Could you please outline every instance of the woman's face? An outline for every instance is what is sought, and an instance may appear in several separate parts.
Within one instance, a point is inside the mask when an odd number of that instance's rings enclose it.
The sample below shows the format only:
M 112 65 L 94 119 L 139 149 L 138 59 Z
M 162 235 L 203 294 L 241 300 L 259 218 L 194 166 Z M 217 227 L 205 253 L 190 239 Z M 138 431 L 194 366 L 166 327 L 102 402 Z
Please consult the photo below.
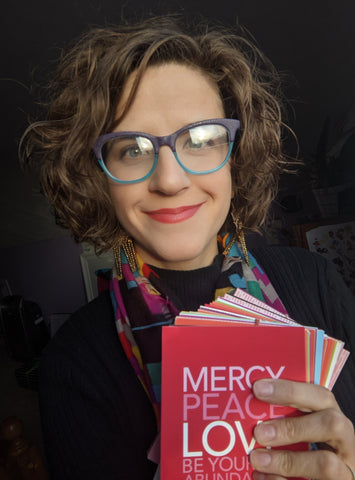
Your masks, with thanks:
M 145 262 L 162 268 L 181 270 L 194 269 L 210 265 L 217 253 L 217 234 L 224 222 L 229 210 L 232 193 L 232 184 L 229 163 L 214 173 L 199 175 L 190 174 L 182 170 L 169 146 L 161 146 L 156 168 L 151 176 L 142 182 L 134 184 L 119 184 L 109 180 L 109 190 L 119 222 L 135 241 L 136 250 Z M 128 111 L 117 126 L 115 131 L 138 131 L 160 136 L 171 134 L 187 124 L 203 120 L 224 117 L 224 111 L 217 87 L 210 79 L 198 70 L 182 65 L 172 63 L 159 66 L 149 67 L 142 78 L 133 102 Z M 121 102 L 118 106 L 117 115 L 121 113 L 134 78 L 130 78 L 124 90 Z

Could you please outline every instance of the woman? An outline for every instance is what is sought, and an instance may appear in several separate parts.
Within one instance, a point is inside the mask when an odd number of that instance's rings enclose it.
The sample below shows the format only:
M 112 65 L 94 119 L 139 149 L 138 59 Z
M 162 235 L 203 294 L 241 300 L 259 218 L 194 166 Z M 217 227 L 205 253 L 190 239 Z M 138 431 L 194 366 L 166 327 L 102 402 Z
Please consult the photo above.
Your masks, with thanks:
M 47 120 L 31 125 L 25 137 L 27 159 L 40 169 L 42 188 L 55 208 L 58 221 L 71 230 L 77 240 L 91 242 L 99 251 L 114 249 L 116 266 L 111 283 L 111 296 L 106 292 L 72 316 L 52 341 L 42 358 L 40 399 L 45 447 L 52 478 L 152 479 L 156 466 L 147 459 L 147 452 L 158 432 L 159 396 L 152 387 L 159 387 L 161 325 L 171 323 L 180 309 L 194 309 L 218 295 L 239 286 L 288 313 L 299 323 L 314 325 L 345 341 L 348 348 L 354 348 L 353 298 L 328 264 L 304 250 L 263 248 L 247 253 L 243 230 L 256 230 L 263 222 L 276 191 L 278 176 L 286 166 L 281 151 L 281 115 L 273 81 L 277 76 L 259 52 L 245 40 L 223 30 L 202 28 L 201 32 L 187 33 L 173 18 L 157 18 L 137 25 L 91 31 L 63 56 L 54 79 Z M 299 441 L 316 442 L 319 450 L 301 453 L 256 448 L 250 455 L 254 479 L 290 477 L 354 480 L 355 442 L 351 419 L 355 420 L 353 401 L 355 390 L 353 356 L 347 363 L 335 388 L 335 396 L 323 387 L 287 381 L 259 381 L 254 384 L 254 395 L 267 402 L 292 405 L 309 414 L 297 418 L 272 420 L 255 427 L 255 439 L 262 445 L 285 445 Z M 263 270 L 268 279 L 257 281 Z

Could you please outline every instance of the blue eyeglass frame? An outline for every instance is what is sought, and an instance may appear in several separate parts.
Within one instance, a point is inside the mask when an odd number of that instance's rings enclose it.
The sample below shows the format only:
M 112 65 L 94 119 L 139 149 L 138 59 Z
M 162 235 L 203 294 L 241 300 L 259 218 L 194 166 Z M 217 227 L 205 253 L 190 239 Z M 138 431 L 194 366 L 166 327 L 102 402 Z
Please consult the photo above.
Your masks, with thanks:
M 177 162 L 183 170 L 191 174 L 198 175 L 206 174 L 216 172 L 224 166 L 228 160 L 232 151 L 237 131 L 240 129 L 240 121 L 236 119 L 218 118 L 205 120 L 189 124 L 169 135 L 163 136 L 155 136 L 143 132 L 133 131 L 123 131 L 110 133 L 99 136 L 92 147 L 98 161 L 102 169 L 109 178 L 114 181 L 121 184 L 129 184 L 138 183 L 150 177 L 155 169 L 158 161 L 159 152 L 160 146 L 169 146 L 173 153 Z M 183 131 L 203 125 L 209 125 L 214 124 L 223 126 L 228 130 L 230 138 L 229 147 L 225 160 L 216 168 L 201 172 L 196 172 L 184 166 L 178 157 L 175 147 L 177 138 Z M 112 175 L 107 168 L 102 158 L 101 151 L 103 145 L 108 141 L 123 136 L 137 136 L 146 138 L 150 140 L 153 146 L 155 154 L 154 162 L 149 172 L 144 176 L 136 180 L 120 180 Z

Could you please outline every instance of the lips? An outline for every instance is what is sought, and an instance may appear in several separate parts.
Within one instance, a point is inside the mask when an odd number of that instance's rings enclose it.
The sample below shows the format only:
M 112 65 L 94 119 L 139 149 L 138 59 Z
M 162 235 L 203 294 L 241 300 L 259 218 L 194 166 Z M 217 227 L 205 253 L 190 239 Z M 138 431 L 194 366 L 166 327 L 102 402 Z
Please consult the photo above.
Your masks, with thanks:
M 194 216 L 197 211 L 198 211 L 202 204 L 184 206 L 180 207 L 171 209 L 167 208 L 151 211 L 144 212 L 151 218 L 156 221 L 163 223 L 178 223 L 188 219 Z

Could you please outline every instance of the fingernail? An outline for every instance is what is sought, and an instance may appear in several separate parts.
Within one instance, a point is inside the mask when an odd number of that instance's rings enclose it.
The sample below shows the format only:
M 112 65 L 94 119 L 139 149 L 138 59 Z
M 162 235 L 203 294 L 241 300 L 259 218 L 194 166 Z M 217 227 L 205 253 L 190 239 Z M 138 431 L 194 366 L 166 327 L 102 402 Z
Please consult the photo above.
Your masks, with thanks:
M 267 452 L 263 451 L 258 451 L 256 450 L 251 453 L 252 466 L 257 469 L 260 468 L 268 466 L 271 462 L 271 457 Z
M 253 387 L 254 391 L 255 394 L 259 397 L 267 397 L 273 394 L 274 392 L 274 388 L 273 383 L 267 380 L 260 380 L 256 382 L 255 382 Z
M 273 440 L 276 436 L 276 431 L 273 425 L 261 423 L 255 427 L 255 433 L 257 437 L 257 441 L 262 444 L 266 444 L 268 441 Z

